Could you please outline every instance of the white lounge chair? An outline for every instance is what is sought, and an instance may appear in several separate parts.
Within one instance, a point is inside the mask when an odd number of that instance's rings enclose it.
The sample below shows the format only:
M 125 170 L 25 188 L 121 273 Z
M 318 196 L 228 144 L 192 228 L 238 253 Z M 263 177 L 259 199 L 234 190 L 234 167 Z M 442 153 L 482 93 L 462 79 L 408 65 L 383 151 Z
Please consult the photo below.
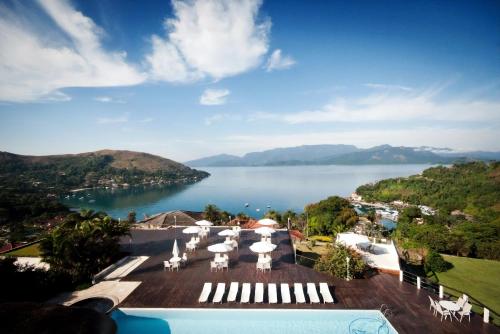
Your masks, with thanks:
M 263 283 L 256 283 L 255 286 L 255 295 L 254 302 L 257 303 L 261 303 L 263 302 L 264 292 L 264 287 Z
M 328 284 L 323 282 L 324 283 L 319 283 L 320 290 L 323 300 L 324 303 L 334 303 L 334 300 L 331 294 L 329 289 Z
M 229 291 L 228 293 L 227 302 L 235 302 L 239 288 L 239 283 L 237 282 L 231 282 Z
M 212 302 L 215 303 L 222 303 L 222 299 L 225 292 L 225 283 L 218 283 L 214 296 Z
M 282 283 L 281 286 L 281 296 L 282 302 L 283 304 L 287 304 L 291 303 L 290 293 L 289 286 L 287 283 Z
M 461 322 L 464 316 L 468 316 L 470 323 L 470 318 L 472 305 L 468 303 L 465 303 L 462 310 L 457 312 L 460 316 L 460 322 Z
M 211 292 L 212 287 L 212 283 L 205 283 L 203 287 L 202 291 L 199 298 L 199 302 L 202 303 L 206 303 Z
M 320 300 L 317 292 L 316 285 L 313 283 L 307 283 L 307 292 L 309 296 L 310 303 L 320 303 Z
M 269 304 L 276 304 L 278 301 L 277 295 L 277 291 L 276 284 L 272 283 L 269 283 L 268 286 L 268 299 Z
M 296 302 L 297 303 L 304 303 L 306 302 L 304 294 L 303 287 L 302 283 L 294 283 L 294 291 Z
M 243 283 L 242 286 L 242 291 L 240 299 L 240 303 L 249 303 L 251 291 L 251 287 L 250 283 Z

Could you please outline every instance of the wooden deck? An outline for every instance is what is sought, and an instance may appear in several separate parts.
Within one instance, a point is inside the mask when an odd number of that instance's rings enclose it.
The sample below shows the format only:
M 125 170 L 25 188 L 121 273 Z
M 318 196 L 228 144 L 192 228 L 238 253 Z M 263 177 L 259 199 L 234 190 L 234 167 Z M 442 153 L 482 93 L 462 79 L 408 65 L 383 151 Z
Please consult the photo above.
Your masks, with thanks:
M 148 255 L 149 259 L 122 280 L 141 281 L 141 285 L 118 306 L 123 307 L 178 308 L 285 308 L 360 309 L 379 309 L 382 304 L 387 304 L 393 312 L 393 316 L 389 317 L 390 322 L 399 333 L 500 333 L 498 329 L 492 325 L 484 324 L 480 316 L 472 316 L 470 324 L 466 319 L 461 323 L 447 320 L 442 322 L 429 311 L 428 293 L 409 284 L 399 282 L 398 277 L 380 273 L 368 279 L 353 280 L 349 282 L 343 281 L 294 263 L 293 251 L 287 231 L 278 232 L 273 238 L 273 243 L 278 244 L 278 248 L 273 253 L 273 270 L 269 273 L 257 272 L 255 266 L 257 256 L 249 250 L 249 246 L 259 238 L 253 231 L 242 231 L 239 250 L 230 253 L 230 268 L 228 272 L 210 272 L 209 263 L 214 255 L 206 250 L 207 245 L 223 241 L 224 237 L 218 237 L 214 231 L 208 240 L 202 241 L 200 249 L 193 254 L 188 254 L 189 264 L 178 271 L 171 272 L 163 270 L 163 261 L 170 258 L 174 238 L 178 239 L 181 254 L 189 237 L 181 233 L 181 228 L 166 230 L 132 230 L 132 244 L 127 237 L 123 244 L 124 249 L 136 255 Z M 223 304 L 198 304 L 198 298 L 204 282 L 226 282 L 227 289 L 231 281 L 239 282 L 287 283 L 327 282 L 336 301 L 336 304 L 304 305 L 267 304 L 267 292 L 263 304 L 251 304 L 227 303 L 224 298 Z

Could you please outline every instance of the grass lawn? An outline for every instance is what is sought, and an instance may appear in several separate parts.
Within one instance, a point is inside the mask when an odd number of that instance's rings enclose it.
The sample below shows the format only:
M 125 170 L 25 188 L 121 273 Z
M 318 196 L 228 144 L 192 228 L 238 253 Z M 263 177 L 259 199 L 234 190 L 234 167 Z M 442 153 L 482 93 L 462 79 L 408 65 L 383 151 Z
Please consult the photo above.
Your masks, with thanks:
M 500 290 L 498 281 L 500 277 L 500 261 L 498 261 L 443 255 L 445 260 L 453 264 L 454 268 L 442 273 L 436 273 L 439 282 L 445 286 L 462 291 L 474 298 L 478 300 L 496 313 L 500 313 Z M 445 292 L 455 296 L 457 293 L 445 287 Z M 500 319 L 495 319 L 496 324 Z M 473 309 L 479 311 L 478 307 Z
M 41 256 L 41 255 L 39 247 L 39 243 L 36 243 L 31 245 L 3 254 L 7 256 L 24 257 L 37 257 Z

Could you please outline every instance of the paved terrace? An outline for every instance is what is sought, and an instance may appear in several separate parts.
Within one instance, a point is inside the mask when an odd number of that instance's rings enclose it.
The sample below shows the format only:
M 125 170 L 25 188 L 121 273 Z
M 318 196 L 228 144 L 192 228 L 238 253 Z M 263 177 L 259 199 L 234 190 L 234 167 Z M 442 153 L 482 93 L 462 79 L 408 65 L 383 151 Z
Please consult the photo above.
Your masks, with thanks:
M 217 242 L 221 242 L 225 239 L 216 235 L 217 229 L 213 228 L 209 239 L 202 241 L 199 249 L 193 254 L 188 254 L 189 262 L 187 266 L 173 272 L 163 270 L 163 261 L 170 258 L 174 238 L 178 239 L 181 254 L 190 236 L 181 233 L 181 228 L 165 230 L 132 230 L 132 243 L 127 237 L 123 244 L 124 249 L 132 251 L 133 255 L 145 255 L 151 257 L 121 281 L 138 281 L 142 282 L 118 307 L 177 308 L 281 308 L 288 309 L 292 308 L 357 309 L 379 309 L 382 303 L 389 305 L 394 314 L 388 319 L 399 333 L 500 333 L 498 329 L 492 325 L 484 324 L 480 316 L 472 316 L 470 324 L 466 319 L 461 323 L 447 320 L 442 322 L 430 312 L 427 292 L 406 283 L 401 283 L 395 275 L 379 274 L 367 279 L 353 280 L 349 282 L 339 280 L 294 263 L 293 249 L 287 232 L 282 231 L 275 233 L 272 242 L 279 245 L 273 255 L 273 270 L 269 273 L 257 272 L 255 268 L 257 256 L 249 250 L 249 246 L 260 238 L 252 231 L 242 231 L 239 250 L 230 253 L 230 268 L 228 272 L 210 272 L 209 263 L 215 254 L 206 251 L 206 246 Z M 225 301 L 221 304 L 198 304 L 198 298 L 204 282 L 225 282 L 228 290 L 231 281 L 254 283 L 258 282 L 269 283 L 287 283 L 291 285 L 295 282 L 327 282 L 336 301 L 336 304 L 306 305 L 290 304 L 286 305 L 278 303 L 271 306 L 267 302 L 267 290 L 263 304 L 230 304 Z M 252 287 L 252 302 L 254 292 Z M 291 290 L 292 302 L 294 296 Z

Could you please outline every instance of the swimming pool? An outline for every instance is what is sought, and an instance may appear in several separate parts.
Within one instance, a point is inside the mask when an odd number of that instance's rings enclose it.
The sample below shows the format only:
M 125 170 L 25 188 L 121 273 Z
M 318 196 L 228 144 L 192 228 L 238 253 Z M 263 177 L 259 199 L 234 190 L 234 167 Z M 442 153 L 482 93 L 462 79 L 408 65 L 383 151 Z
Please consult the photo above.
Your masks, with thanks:
M 163 309 L 123 308 L 112 312 L 112 318 L 116 321 L 118 328 L 118 334 L 133 334 L 167 333 L 178 334 L 203 333 L 226 334 L 256 334 L 263 333 L 270 334 L 279 333 L 294 334 L 298 333 L 317 334 L 329 333 L 370 334 L 393 334 L 397 332 L 386 318 L 378 310 L 305 310 L 249 309 Z

